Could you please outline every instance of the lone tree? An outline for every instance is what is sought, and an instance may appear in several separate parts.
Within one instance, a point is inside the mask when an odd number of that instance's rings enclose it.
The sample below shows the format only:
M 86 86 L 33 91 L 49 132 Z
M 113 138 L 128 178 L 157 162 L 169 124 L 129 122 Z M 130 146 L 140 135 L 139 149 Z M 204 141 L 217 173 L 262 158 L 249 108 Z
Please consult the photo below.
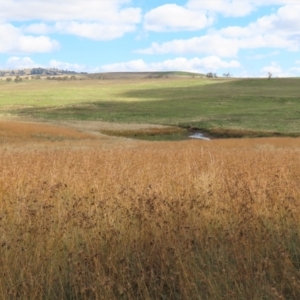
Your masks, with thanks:
M 270 72 L 268 72 L 268 79 L 270 80 L 273 74 Z
M 17 77 L 13 80 L 17 83 L 22 81 L 22 78 L 18 76 L 16 76 Z
M 230 72 L 227 73 L 224 73 L 223 76 L 228 78 L 233 76 L 230 74 Z
M 206 77 L 209 78 L 217 78 L 217 73 L 214 73 L 210 72 L 206 74 Z

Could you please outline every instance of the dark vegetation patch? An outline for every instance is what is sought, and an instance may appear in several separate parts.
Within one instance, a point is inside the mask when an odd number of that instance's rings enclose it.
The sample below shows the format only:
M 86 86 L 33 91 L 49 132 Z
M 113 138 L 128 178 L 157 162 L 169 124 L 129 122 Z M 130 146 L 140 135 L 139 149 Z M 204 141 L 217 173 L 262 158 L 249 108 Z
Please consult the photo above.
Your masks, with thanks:
M 151 128 L 132 130 L 101 130 L 100 132 L 107 135 L 123 137 L 136 139 L 152 141 L 171 141 L 184 140 L 188 139 L 188 137 L 190 133 L 188 130 L 182 128 L 176 127 L 167 127 L 165 128 Z

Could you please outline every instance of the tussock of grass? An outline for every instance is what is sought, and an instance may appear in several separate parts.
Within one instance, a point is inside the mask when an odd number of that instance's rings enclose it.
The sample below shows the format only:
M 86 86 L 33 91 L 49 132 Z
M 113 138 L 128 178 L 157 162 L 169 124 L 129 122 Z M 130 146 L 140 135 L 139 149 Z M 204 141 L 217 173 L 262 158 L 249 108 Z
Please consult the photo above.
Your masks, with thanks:
M 48 150 L 11 152 L 7 150 L 0 150 L 0 299 L 300 299 L 300 243 L 299 239 L 300 217 L 300 180 L 299 141 L 291 139 L 273 139 L 269 141 L 260 140 L 165 143 L 141 146 L 133 148 L 108 149 L 92 148 L 84 150 L 69 148 L 60 151 Z

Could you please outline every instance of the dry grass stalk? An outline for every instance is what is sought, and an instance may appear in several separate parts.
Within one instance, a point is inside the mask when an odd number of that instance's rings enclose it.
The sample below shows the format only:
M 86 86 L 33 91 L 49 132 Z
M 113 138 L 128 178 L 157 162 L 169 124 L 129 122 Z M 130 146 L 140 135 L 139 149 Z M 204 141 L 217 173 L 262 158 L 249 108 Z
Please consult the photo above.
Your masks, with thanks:
M 104 149 L 96 145 L 85 150 L 68 147 L 58 150 L 14 151 L 0 150 L 0 299 L 7 299 L 300 299 L 300 243 L 299 239 L 300 217 L 300 163 L 299 158 L 300 142 L 295 139 L 261 140 L 161 143 L 146 143 L 130 148 Z

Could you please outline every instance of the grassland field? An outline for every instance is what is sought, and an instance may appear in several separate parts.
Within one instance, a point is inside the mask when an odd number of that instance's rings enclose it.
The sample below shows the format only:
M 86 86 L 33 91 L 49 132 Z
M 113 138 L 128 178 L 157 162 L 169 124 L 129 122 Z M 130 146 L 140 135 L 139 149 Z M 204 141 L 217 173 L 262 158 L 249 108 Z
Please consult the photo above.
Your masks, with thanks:
M 21 116 L 51 120 L 77 120 L 102 121 L 118 123 L 141 123 L 177 126 L 186 128 L 195 127 L 219 137 L 268 136 L 298 136 L 300 125 L 300 104 L 299 87 L 300 79 L 238 79 L 174 78 L 120 80 L 90 80 L 61 82 L 45 81 L 30 81 L 19 83 L 13 83 L 0 82 L 0 113 L 8 113 Z
M 157 78 L 153 79 L 115 80 L 88 80 L 72 82 L 30 81 L 15 83 L 0 82 L 0 299 L 82 300 L 97 299 L 146 299 L 265 300 L 300 299 L 300 147 L 298 114 L 300 110 L 298 79 L 249 79 Z M 208 141 L 194 140 L 152 142 L 126 138 L 127 132 L 164 133 L 180 131 L 187 127 L 196 127 L 215 135 L 245 137 L 240 139 L 228 138 Z M 119 133 L 120 137 L 108 135 L 110 131 Z M 246 138 L 245 136 L 265 136 L 274 137 Z

